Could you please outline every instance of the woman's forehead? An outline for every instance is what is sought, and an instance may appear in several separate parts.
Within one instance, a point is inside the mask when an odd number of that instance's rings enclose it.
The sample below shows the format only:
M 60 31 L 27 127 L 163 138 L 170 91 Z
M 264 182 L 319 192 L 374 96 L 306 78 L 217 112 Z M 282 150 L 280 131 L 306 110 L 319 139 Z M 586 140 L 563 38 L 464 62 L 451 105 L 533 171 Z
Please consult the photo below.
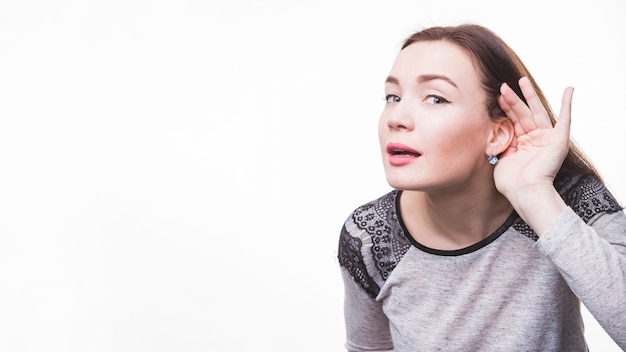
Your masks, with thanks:
M 415 80 L 423 76 L 444 76 L 455 82 L 459 85 L 465 85 L 474 81 L 478 82 L 478 76 L 471 56 L 463 49 L 452 43 L 444 41 L 424 41 L 414 43 L 401 50 L 397 56 L 389 76 L 399 81 L 411 80 Z

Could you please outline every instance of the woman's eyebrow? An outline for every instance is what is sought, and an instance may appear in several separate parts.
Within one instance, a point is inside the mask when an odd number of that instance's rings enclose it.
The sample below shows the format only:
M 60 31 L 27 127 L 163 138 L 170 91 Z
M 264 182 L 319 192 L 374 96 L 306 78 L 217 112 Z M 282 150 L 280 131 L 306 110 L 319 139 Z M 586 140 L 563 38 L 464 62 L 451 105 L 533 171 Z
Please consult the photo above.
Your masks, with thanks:
M 419 83 L 423 83 L 435 80 L 442 80 L 448 83 L 454 87 L 458 89 L 458 87 L 455 82 L 451 79 L 444 75 L 436 74 L 424 74 L 419 76 L 418 75 L 417 82 Z
M 417 81 L 419 84 L 435 80 L 442 80 L 448 83 L 454 87 L 458 89 L 458 87 L 455 82 L 451 79 L 444 75 L 436 74 L 422 74 L 424 75 L 420 75 L 417 77 Z M 385 81 L 386 85 L 388 83 L 398 85 L 400 84 L 399 80 L 395 77 L 391 76 L 388 76 Z
M 396 78 L 392 76 L 388 76 L 385 81 L 386 84 L 389 83 L 397 85 L 399 85 L 399 80 Z

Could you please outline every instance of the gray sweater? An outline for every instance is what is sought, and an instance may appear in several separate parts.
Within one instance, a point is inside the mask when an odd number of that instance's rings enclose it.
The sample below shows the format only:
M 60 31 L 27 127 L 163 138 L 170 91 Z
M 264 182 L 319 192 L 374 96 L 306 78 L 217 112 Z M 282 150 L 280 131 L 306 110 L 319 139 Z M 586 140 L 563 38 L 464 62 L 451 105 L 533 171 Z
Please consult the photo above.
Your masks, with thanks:
M 445 251 L 430 249 L 414 241 L 404 226 L 397 202 L 402 191 L 395 190 L 374 201 L 357 208 L 346 221 L 341 231 L 338 256 L 345 287 L 346 350 L 351 351 L 586 351 L 580 305 L 581 301 L 620 347 L 626 350 L 626 218 L 622 209 L 606 188 L 593 176 L 571 178 L 555 184 L 569 207 L 540 238 L 514 212 L 499 229 L 479 243 L 461 250 Z

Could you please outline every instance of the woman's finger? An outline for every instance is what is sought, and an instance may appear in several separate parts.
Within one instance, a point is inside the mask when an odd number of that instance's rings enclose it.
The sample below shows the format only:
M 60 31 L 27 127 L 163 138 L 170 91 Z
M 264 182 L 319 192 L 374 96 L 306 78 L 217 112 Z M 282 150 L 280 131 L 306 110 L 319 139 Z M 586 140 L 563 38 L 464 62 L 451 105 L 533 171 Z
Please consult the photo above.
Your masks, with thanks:
M 549 116 L 542 102 L 536 92 L 531 82 L 528 77 L 522 77 L 519 81 L 519 85 L 523 95 L 527 102 L 530 110 L 531 114 L 526 116 L 532 119 L 532 124 L 538 128 L 552 128 L 552 124 L 550 120 Z M 531 123 L 527 122 L 529 126 Z
M 525 132 L 523 128 L 519 123 L 519 121 L 517 117 L 512 110 L 504 98 L 502 94 L 501 96 L 498 97 L 498 102 L 505 114 L 511 121 L 513 123 L 515 135 L 520 136 L 524 134 L 525 134 Z
M 569 139 L 571 123 L 571 107 L 573 96 L 574 87 L 567 87 L 564 91 L 562 99 L 560 111 L 558 120 L 556 126 L 557 129 L 561 131 L 563 136 Z
M 515 132 L 518 137 L 523 135 L 535 129 L 534 123 L 529 125 L 527 115 L 531 115 L 530 110 L 517 94 L 505 83 L 503 83 L 500 89 L 501 95 L 498 100 L 501 107 L 505 113 L 511 120 L 514 124 Z

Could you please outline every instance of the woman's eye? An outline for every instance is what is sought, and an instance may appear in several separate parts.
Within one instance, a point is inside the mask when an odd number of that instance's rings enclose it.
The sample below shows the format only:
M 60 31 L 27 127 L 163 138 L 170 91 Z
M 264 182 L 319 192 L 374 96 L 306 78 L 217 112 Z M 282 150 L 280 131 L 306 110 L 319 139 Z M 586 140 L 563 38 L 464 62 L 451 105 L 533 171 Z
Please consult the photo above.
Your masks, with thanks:
M 388 94 L 390 95 L 386 95 L 385 100 L 387 103 L 391 103 L 398 102 L 400 101 L 400 97 L 394 94 Z
M 430 95 L 426 97 L 425 101 L 430 104 L 435 105 L 440 104 L 449 103 L 449 101 L 442 97 L 435 95 Z

